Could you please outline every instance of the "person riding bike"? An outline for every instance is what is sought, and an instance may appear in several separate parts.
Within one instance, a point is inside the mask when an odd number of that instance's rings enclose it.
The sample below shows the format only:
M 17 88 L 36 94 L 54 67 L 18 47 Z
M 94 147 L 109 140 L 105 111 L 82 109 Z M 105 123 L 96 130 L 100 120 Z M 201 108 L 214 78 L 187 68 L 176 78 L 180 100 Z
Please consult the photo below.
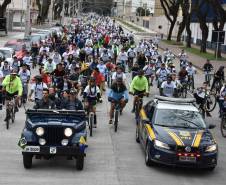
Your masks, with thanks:
M 128 101 L 128 91 L 126 87 L 123 83 L 123 79 L 122 78 L 118 78 L 117 77 L 116 82 L 113 83 L 109 91 L 108 96 L 108 101 L 111 102 L 111 106 L 109 115 L 110 117 L 109 124 L 112 124 L 112 121 L 115 108 L 117 101 L 120 105 L 120 114 L 122 114 L 122 112 Z
M 205 74 L 205 81 L 209 83 L 207 84 L 210 85 L 210 78 L 211 80 L 210 74 L 213 69 L 213 65 L 211 64 L 209 59 L 207 59 L 206 62 L 203 67 L 203 70 Z
M 192 90 L 194 90 L 195 89 L 194 84 L 194 75 L 196 74 L 196 70 L 192 63 L 193 62 L 189 62 L 188 67 L 187 65 L 186 70 L 188 73 L 188 80 L 192 85 Z
M 112 74 L 112 81 L 115 82 L 116 82 L 117 77 L 118 78 L 122 78 L 123 79 L 123 83 L 125 84 L 126 78 L 126 76 L 124 72 L 123 71 L 123 67 L 121 67 L 120 65 L 116 67 L 116 71 Z
M 166 81 L 165 81 L 161 84 L 160 93 L 161 96 L 172 97 L 176 97 L 176 85 L 172 80 L 172 76 L 168 76 Z
M 139 97 L 143 97 L 144 95 L 148 96 L 149 94 L 149 86 L 147 78 L 144 75 L 144 74 L 143 70 L 139 70 L 138 75 L 139 76 L 134 77 L 134 78 L 131 83 L 129 92 L 134 95 L 133 107 L 132 112 L 135 112 L 135 106 L 139 98 Z
M 89 111 L 94 113 L 94 128 L 96 128 L 97 122 L 96 111 L 96 107 L 97 101 L 98 101 L 102 102 L 100 90 L 98 86 L 97 87 L 95 78 L 91 77 L 89 81 L 89 85 L 87 85 L 83 93 L 83 97 L 85 104 L 85 109 Z
M 22 96 L 23 90 L 22 84 L 20 79 L 17 75 L 17 71 L 15 71 L 13 70 L 10 74 L 5 77 L 2 83 L 2 85 L 6 92 L 6 100 L 5 104 L 8 105 L 8 101 L 9 101 L 16 96 L 15 104 L 15 112 L 17 112 L 19 111 L 18 107 L 20 98 Z M 4 120 L 7 120 L 7 116 L 6 119 Z
M 128 52 L 128 64 L 129 70 L 130 72 L 133 65 L 134 61 L 135 56 L 136 58 L 136 53 L 134 47 L 135 46 L 131 46 L 128 51 L 127 54 Z
M 162 63 L 161 66 L 161 68 L 156 71 L 156 76 L 158 80 L 158 88 L 160 88 L 161 87 L 161 83 L 164 81 L 166 81 L 167 77 L 170 73 L 167 69 L 165 63 Z
M 224 66 L 220 66 L 216 73 L 215 73 L 213 81 L 211 88 L 211 92 L 212 91 L 217 81 L 221 83 L 224 82 Z

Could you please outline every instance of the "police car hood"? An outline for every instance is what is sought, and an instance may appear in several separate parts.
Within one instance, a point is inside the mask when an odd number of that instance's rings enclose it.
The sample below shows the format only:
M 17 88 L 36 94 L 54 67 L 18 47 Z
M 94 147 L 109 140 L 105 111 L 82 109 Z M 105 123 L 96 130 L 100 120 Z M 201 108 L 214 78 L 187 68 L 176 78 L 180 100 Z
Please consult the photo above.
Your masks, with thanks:
M 156 135 L 156 139 L 173 146 L 184 146 L 199 147 L 202 145 L 210 145 L 215 143 L 215 141 L 213 138 L 211 133 L 207 129 L 203 130 L 192 129 L 174 128 L 170 127 L 154 126 L 154 130 Z

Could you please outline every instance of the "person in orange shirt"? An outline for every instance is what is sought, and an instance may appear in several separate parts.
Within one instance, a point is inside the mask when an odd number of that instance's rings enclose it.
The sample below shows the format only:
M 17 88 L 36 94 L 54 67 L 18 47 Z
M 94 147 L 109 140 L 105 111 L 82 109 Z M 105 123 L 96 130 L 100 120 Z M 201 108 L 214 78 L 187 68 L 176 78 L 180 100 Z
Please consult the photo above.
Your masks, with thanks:
M 93 72 L 91 76 L 95 78 L 96 82 L 96 85 L 100 88 L 101 94 L 103 94 L 104 88 L 105 78 L 100 72 L 98 68 L 95 68 L 93 71 Z

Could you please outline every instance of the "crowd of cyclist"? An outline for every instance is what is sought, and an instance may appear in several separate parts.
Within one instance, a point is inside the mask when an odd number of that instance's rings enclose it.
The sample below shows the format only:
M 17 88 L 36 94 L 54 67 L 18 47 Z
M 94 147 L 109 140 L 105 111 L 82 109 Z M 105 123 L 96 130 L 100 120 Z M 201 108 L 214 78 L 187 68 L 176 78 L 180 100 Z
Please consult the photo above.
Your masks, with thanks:
M 12 64 L 3 60 L 0 71 L 1 86 L 0 103 L 5 103 L 16 96 L 17 104 L 19 104 L 21 96 L 24 104 L 27 100 L 35 102 L 34 109 L 58 109 L 77 110 L 88 109 L 94 112 L 95 127 L 96 125 L 96 104 L 103 102 L 104 93 L 107 89 L 107 95 L 108 100 L 111 104 L 109 116 L 109 123 L 111 124 L 116 103 L 120 103 L 120 112 L 121 114 L 129 99 L 129 94 L 134 95 L 134 100 L 132 112 L 134 112 L 136 102 L 138 97 L 149 96 L 150 88 L 157 83 L 160 95 L 170 97 L 180 97 L 181 92 L 185 84 L 190 84 L 190 89 L 198 103 L 203 103 L 207 90 L 207 86 L 210 85 L 210 73 L 214 70 L 209 60 L 203 67 L 205 74 L 205 82 L 202 87 L 197 88 L 197 92 L 195 92 L 194 79 L 196 73 L 196 69 L 189 60 L 187 54 L 182 50 L 180 54 L 176 56 L 167 48 L 163 53 L 159 53 L 158 46 L 159 39 L 158 36 L 151 39 L 141 40 L 136 46 L 133 33 L 124 33 L 122 28 L 116 24 L 114 20 L 103 17 L 91 16 L 80 20 L 77 26 L 73 30 L 65 26 L 61 34 L 54 34 L 49 38 L 37 44 L 33 44 L 31 51 L 25 52 L 24 58 L 19 59 L 14 55 Z M 219 99 L 220 113 L 226 109 L 226 85 L 223 85 L 224 79 L 224 67 L 220 67 L 215 74 L 211 88 L 212 91 L 218 82 L 221 82 L 218 93 Z M 175 57 L 178 57 L 180 61 L 180 68 L 177 72 L 174 62 Z M 130 72 L 133 79 L 128 89 L 128 78 Z M 38 66 L 39 71 L 39 75 L 32 75 L 38 71 L 34 69 Z M 106 85 L 108 84 L 108 91 Z

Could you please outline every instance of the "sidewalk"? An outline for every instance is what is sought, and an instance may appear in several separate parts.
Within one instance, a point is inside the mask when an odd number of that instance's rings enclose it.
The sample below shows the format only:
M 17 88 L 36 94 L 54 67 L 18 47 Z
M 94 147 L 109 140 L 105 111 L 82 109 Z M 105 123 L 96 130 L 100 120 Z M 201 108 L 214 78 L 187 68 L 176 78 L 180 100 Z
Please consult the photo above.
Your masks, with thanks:
M 191 53 L 189 53 L 187 52 L 189 60 L 190 61 L 192 62 L 195 67 L 201 70 L 202 70 L 203 66 L 206 63 L 206 59 L 198 56 L 199 55 L 195 55 Z M 170 45 L 162 41 L 159 44 L 159 48 L 165 50 L 167 48 L 168 48 L 177 56 L 181 51 L 181 47 L 176 45 Z M 214 70 L 216 70 L 221 66 L 225 66 L 225 73 L 226 71 L 226 61 L 219 61 L 213 60 L 211 62 L 214 68 Z M 128 22 L 127 23 L 137 27 L 153 35 L 154 32 L 151 30 L 144 28 L 133 23 L 128 21 L 123 20 L 123 21 Z M 131 31 L 134 31 L 127 27 L 126 26 L 126 30 L 127 28 Z M 118 23 L 122 25 L 122 23 L 120 22 Z M 198 46 L 193 46 L 194 48 Z M 226 55 L 224 55 L 222 56 L 226 57 Z

